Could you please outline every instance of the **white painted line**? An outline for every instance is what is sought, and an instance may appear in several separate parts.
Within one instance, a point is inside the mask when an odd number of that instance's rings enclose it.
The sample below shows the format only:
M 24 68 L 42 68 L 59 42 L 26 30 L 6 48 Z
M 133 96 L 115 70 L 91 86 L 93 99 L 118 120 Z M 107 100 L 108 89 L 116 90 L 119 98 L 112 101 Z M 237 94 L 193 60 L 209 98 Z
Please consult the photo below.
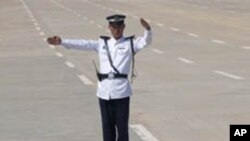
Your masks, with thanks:
M 86 85 L 93 85 L 93 82 L 88 78 L 84 75 L 78 75 L 78 76 L 82 82 Z
M 42 29 L 40 27 L 36 27 L 36 30 L 40 31 Z
M 225 44 L 225 42 L 221 40 L 220 40 L 212 39 L 214 40 L 210 40 L 214 43 L 221 44 Z
M 195 62 L 191 60 L 181 57 L 179 57 L 178 60 L 188 64 L 194 64 Z
M 97 24 L 98 28 L 102 29 L 105 28 L 101 25 L 98 25 Z
M 156 23 L 156 25 L 160 27 L 164 27 L 164 24 L 160 23 Z
M 55 55 L 60 58 L 64 57 L 63 56 L 63 54 L 59 52 L 56 52 Z
M 130 125 L 130 129 L 131 127 L 143 141 L 160 141 L 150 133 L 143 125 L 139 124 L 132 124 L 134 125 Z
M 33 18 L 33 19 L 30 20 L 35 23 L 36 21 L 37 20 Z
M 33 23 L 35 27 L 39 27 L 38 23 L 35 22 Z
M 136 19 L 139 19 L 139 16 L 133 15 L 132 17 Z
M 45 36 L 45 33 L 44 32 L 40 32 L 38 33 L 42 36 Z
M 221 71 L 217 70 L 212 72 L 214 72 L 214 73 L 228 77 L 236 80 L 242 80 L 245 78 L 232 74 Z
M 243 49 L 250 50 L 250 46 L 242 46 Z
M 180 29 L 173 27 L 168 28 L 172 31 L 179 32 L 180 30 Z
M 164 52 L 160 50 L 156 49 L 152 49 L 152 51 L 159 54 L 163 54 Z
M 65 63 L 68 67 L 73 68 L 75 68 L 75 65 L 72 63 L 68 61 L 65 61 Z
M 192 33 L 188 32 L 187 35 L 193 37 L 198 38 L 199 36 L 199 35 Z
M 20 1 L 23 5 L 29 16 L 29 18 L 30 16 L 33 22 L 35 21 L 34 17 L 32 13 L 26 4 L 23 0 L 20 0 Z
M 55 49 L 55 46 L 54 45 L 50 45 L 48 46 L 52 49 Z

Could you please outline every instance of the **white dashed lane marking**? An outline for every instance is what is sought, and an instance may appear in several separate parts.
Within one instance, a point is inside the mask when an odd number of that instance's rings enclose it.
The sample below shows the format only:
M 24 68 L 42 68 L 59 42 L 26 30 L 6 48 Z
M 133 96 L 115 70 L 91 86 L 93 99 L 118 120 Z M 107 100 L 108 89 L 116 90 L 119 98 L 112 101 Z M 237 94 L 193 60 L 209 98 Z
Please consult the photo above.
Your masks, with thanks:
M 63 56 L 63 54 L 59 52 L 56 52 L 55 55 L 60 58 L 64 57 Z
M 237 80 L 243 80 L 244 78 L 236 75 L 225 72 L 217 70 L 214 70 L 216 71 L 212 71 L 215 73 L 229 78 Z
M 172 31 L 177 32 L 181 31 L 180 30 L 180 29 L 173 27 L 168 28 Z
M 70 68 L 75 68 L 75 65 L 69 61 L 65 61 L 65 64 Z
M 149 133 L 151 132 L 147 130 L 143 125 L 139 124 L 133 124 L 129 126 L 131 127 L 130 128 L 135 131 L 138 136 L 144 141 L 160 141 L 155 137 L 154 137 L 152 133 Z
M 250 50 L 250 46 L 242 46 L 243 49 Z
M 185 58 L 181 57 L 179 57 L 178 60 L 187 64 L 194 64 L 195 62 Z
M 225 42 L 221 40 L 218 40 L 214 39 L 210 41 L 214 43 L 220 44 L 223 45 L 221 44 L 225 44 Z
M 40 32 L 38 33 L 42 36 L 45 36 L 45 33 L 44 32 Z
M 36 21 L 36 19 L 32 18 L 31 21 L 35 23 Z
M 160 27 L 164 27 L 164 24 L 160 23 L 156 23 L 156 25 Z
M 38 23 L 34 22 L 34 24 L 33 22 L 34 26 L 39 27 Z
M 36 27 L 36 30 L 40 31 L 42 29 L 40 27 Z
M 152 51 L 159 54 L 163 54 L 164 52 L 158 49 L 152 49 Z
M 55 46 L 54 45 L 49 45 L 50 48 L 52 49 L 55 49 Z M 47 40 L 47 39 L 46 39 Z M 46 41 L 47 42 L 47 41 Z
M 139 16 L 135 15 L 131 16 L 136 19 L 139 19 Z
M 78 75 L 78 76 L 82 82 L 86 85 L 93 85 L 93 82 L 88 78 L 84 75 Z
M 188 32 L 187 35 L 193 37 L 198 38 L 199 36 L 199 35 L 192 33 Z

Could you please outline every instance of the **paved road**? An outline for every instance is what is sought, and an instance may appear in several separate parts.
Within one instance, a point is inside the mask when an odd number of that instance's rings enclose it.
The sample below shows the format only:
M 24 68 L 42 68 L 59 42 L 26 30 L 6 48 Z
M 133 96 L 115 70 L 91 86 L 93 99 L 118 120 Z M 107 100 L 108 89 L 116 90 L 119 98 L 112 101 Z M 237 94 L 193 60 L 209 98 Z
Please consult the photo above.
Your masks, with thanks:
M 139 17 L 144 17 L 150 21 L 154 34 L 153 44 L 136 56 L 138 77 L 133 85 L 134 91 L 131 106 L 130 132 L 132 141 L 163 141 L 167 140 L 176 141 L 196 141 L 200 140 L 209 141 L 219 140 L 224 141 L 229 141 L 229 124 L 249 124 L 250 114 L 249 108 L 250 78 L 250 41 L 249 14 L 250 16 L 249 0 L 223 0 L 138 0 L 129 1 L 117 0 L 42 0 L 1 0 L 0 6 L 0 60 L 0 141 L 50 141 L 65 140 L 78 141 L 82 140 L 101 141 L 101 127 L 98 103 L 95 94 L 96 90 L 96 79 L 92 61 L 97 59 L 96 53 L 68 50 L 60 47 L 48 46 L 44 39 L 52 35 L 60 35 L 66 38 L 76 38 L 97 39 L 99 35 L 109 35 L 105 16 L 115 13 L 123 13 L 127 15 L 126 26 L 126 35 L 136 34 L 138 36 L 142 35 L 143 29 L 139 23 Z

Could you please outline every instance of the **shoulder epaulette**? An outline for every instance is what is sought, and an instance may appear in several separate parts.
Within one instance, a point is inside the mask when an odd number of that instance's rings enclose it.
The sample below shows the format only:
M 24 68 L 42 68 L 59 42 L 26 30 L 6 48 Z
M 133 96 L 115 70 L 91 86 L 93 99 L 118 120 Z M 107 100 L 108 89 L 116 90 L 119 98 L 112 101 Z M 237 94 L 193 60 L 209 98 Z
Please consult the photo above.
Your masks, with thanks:
M 108 40 L 111 38 L 107 36 L 100 36 L 101 39 Z
M 129 39 L 134 39 L 135 37 L 135 35 L 131 36 L 129 36 L 125 38 L 126 40 Z

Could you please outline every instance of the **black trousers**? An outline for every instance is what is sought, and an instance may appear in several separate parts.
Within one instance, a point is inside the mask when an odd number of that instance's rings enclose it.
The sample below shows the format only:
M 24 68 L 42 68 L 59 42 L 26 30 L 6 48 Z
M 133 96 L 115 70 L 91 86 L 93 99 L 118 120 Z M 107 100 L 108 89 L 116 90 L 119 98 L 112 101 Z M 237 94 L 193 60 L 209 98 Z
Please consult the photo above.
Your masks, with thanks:
M 126 98 L 121 99 L 107 100 L 99 99 L 99 103 L 100 107 L 102 120 L 103 136 L 103 141 L 129 141 L 129 136 L 128 132 L 129 128 L 128 126 L 129 122 L 129 104 L 130 98 L 128 97 Z

